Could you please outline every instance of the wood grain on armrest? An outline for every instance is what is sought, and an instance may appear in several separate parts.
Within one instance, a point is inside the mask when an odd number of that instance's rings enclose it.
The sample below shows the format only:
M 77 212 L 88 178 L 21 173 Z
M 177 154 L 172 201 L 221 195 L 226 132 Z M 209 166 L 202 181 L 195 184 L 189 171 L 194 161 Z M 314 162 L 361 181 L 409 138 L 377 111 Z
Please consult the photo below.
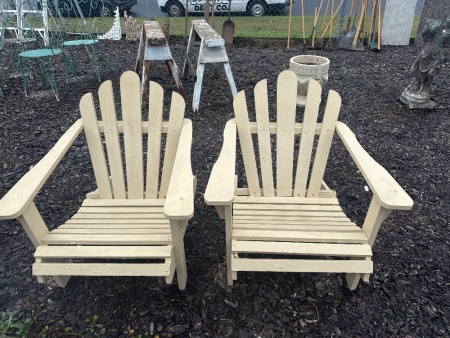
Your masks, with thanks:
M 225 125 L 223 145 L 218 160 L 214 165 L 210 176 L 204 196 L 206 203 L 212 205 L 226 205 L 231 204 L 234 198 L 235 176 L 236 146 L 236 124 L 234 119 L 231 120 Z
M 74 141 L 83 129 L 83 125 L 80 118 L 66 131 L 58 141 L 42 159 L 19 180 L 6 194 L 0 201 L 0 219 L 13 219 L 21 215 L 26 208 L 32 201 L 57 165 L 68 150 Z
M 164 210 L 164 214 L 171 219 L 188 219 L 192 217 L 194 213 L 194 177 L 192 172 L 191 163 L 192 126 L 192 122 L 185 118 L 180 137 L 172 174 L 169 185 Z
M 342 122 L 337 122 L 336 128 L 337 132 L 368 184 L 372 191 L 383 207 L 389 209 L 410 210 L 413 205 L 413 201 L 410 197 L 388 172 L 369 155 L 362 147 L 351 130 Z

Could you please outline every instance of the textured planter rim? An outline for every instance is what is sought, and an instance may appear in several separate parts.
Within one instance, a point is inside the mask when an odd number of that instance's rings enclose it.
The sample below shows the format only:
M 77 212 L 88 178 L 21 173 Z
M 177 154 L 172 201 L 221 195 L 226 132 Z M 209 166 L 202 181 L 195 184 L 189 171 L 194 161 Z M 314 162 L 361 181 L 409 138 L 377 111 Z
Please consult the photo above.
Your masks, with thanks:
M 297 100 L 297 105 L 301 106 L 305 106 L 306 102 L 307 88 L 307 84 L 311 78 L 318 80 L 321 85 L 322 85 L 328 81 L 328 73 L 330 64 L 330 60 L 328 58 L 316 55 L 297 55 L 290 59 L 289 69 L 293 71 L 297 76 L 298 81 Z
M 330 60 L 328 58 L 320 56 L 314 55 L 297 55 L 299 56 L 295 56 L 290 59 L 290 62 L 296 64 L 306 67 L 313 67 L 329 65 L 330 64 Z

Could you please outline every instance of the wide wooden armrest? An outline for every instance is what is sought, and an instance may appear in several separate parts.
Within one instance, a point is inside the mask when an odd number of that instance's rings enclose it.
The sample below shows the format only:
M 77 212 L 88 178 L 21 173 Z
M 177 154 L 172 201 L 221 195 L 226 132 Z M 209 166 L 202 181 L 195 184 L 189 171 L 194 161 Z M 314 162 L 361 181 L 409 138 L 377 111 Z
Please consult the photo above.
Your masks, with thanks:
M 192 122 L 188 119 L 185 119 L 183 124 L 173 168 L 172 176 L 169 185 L 166 199 L 164 207 L 164 213 L 166 217 L 173 219 L 188 219 L 192 217 L 194 213 L 194 177 L 192 172 L 191 163 L 192 126 Z
M 34 198 L 62 158 L 83 129 L 83 125 L 80 118 L 66 131 L 58 141 L 42 159 L 19 180 L 6 194 L 0 201 L 0 219 L 14 219 L 21 215 Z
M 351 130 L 342 122 L 337 122 L 336 129 L 338 134 L 364 177 L 370 188 L 383 207 L 389 209 L 410 210 L 413 205 L 413 201 L 410 197 L 387 171 L 370 156 L 362 147 Z
M 235 172 L 236 150 L 236 123 L 234 119 L 231 120 L 225 125 L 223 145 L 218 159 L 214 165 L 208 182 L 204 196 L 205 202 L 210 205 L 228 205 L 233 202 L 235 194 Z

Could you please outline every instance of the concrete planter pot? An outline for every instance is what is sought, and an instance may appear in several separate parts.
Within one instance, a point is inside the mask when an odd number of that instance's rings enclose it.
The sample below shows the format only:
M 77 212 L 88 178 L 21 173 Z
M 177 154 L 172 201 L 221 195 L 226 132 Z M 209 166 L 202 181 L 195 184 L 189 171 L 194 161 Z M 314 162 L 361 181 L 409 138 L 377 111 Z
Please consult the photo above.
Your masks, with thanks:
M 324 57 L 312 55 L 298 55 L 300 56 L 295 56 L 290 59 L 290 64 L 289 69 L 295 72 L 297 76 L 298 81 L 297 94 L 297 105 L 301 106 L 305 106 L 306 102 L 306 98 L 309 81 L 312 77 L 313 78 L 318 81 L 323 86 L 328 80 L 328 73 L 330 64 L 330 60 Z

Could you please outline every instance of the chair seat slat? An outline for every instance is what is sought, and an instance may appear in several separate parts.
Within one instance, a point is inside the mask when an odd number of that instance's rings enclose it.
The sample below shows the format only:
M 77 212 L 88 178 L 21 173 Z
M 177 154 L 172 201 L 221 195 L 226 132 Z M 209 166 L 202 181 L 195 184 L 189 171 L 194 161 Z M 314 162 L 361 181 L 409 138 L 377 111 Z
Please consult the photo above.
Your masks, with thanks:
M 92 245 L 137 245 L 160 244 L 170 244 L 172 241 L 170 234 L 145 234 L 147 235 L 139 234 L 57 234 L 51 233 L 44 237 L 42 243 L 49 245 Z
M 98 258 L 121 259 L 135 259 L 158 258 L 170 258 L 172 246 L 168 245 L 161 246 L 129 246 L 123 247 L 101 246 L 38 246 L 34 255 L 37 258 Z
M 140 206 L 144 206 L 148 207 L 153 206 L 163 206 L 165 202 L 164 200 L 156 199 L 151 200 L 147 199 L 146 200 L 138 199 L 85 199 L 82 204 L 82 206 L 87 206 L 110 207 L 119 207 L 136 206 L 136 207 Z
M 328 232 L 332 231 L 337 232 L 355 232 L 359 231 L 356 229 L 354 224 L 348 223 L 332 223 L 330 222 L 324 223 L 325 225 L 316 224 L 312 222 L 305 224 L 296 221 L 294 222 L 265 222 L 258 223 L 252 222 L 239 222 L 234 219 L 233 225 L 234 229 L 251 230 L 292 230 L 305 231 Z
M 289 259 L 252 259 L 241 258 L 237 259 L 232 259 L 233 271 L 262 271 L 285 272 L 303 272 L 326 273 L 373 273 L 373 262 L 364 260 L 313 260 L 303 259 L 299 260 Z
M 366 244 L 358 245 L 360 244 L 330 244 L 312 243 L 272 242 L 270 243 L 258 241 L 238 241 L 236 240 L 232 242 L 232 247 L 233 253 L 261 253 L 286 254 L 303 255 L 326 256 L 366 257 L 372 257 L 372 251 L 370 245 Z
M 72 218 L 59 228 L 64 227 L 80 228 L 84 227 L 97 228 L 104 228 L 123 227 L 125 226 L 129 228 L 162 227 L 168 226 L 169 220 L 165 218 L 151 218 L 153 219 L 145 218 L 140 219 L 132 218 L 128 218 L 118 219 L 114 218 L 110 219 L 93 219 L 87 218 L 83 219 L 79 218 Z
M 98 264 L 92 263 L 33 263 L 33 274 L 36 275 L 46 276 L 51 275 L 66 276 L 70 276 L 74 275 L 79 276 L 170 276 L 171 263 L 163 263 L 157 264 L 153 263 L 149 264 L 141 264 L 137 263 L 133 264 L 127 263 L 100 263 Z
M 126 227 L 118 228 L 119 227 L 113 228 L 102 228 L 98 229 L 94 228 L 87 228 L 85 227 L 80 229 L 70 228 L 63 228 L 61 227 L 52 231 L 53 234 L 90 234 L 94 235 L 98 234 L 102 234 L 106 235 L 110 234 L 121 235 L 121 234 L 126 235 L 131 235 L 140 234 L 144 235 L 153 234 L 170 234 L 170 230 L 168 227 L 164 228 L 159 228 L 151 229 L 147 228 L 137 229 L 131 229 Z
M 142 206 L 138 207 L 132 206 L 128 207 L 128 206 L 123 207 L 117 206 L 112 207 L 82 207 L 78 210 L 77 214 L 109 214 L 130 213 L 134 214 L 147 213 L 157 213 L 161 214 L 163 211 L 163 206 L 152 207 Z

